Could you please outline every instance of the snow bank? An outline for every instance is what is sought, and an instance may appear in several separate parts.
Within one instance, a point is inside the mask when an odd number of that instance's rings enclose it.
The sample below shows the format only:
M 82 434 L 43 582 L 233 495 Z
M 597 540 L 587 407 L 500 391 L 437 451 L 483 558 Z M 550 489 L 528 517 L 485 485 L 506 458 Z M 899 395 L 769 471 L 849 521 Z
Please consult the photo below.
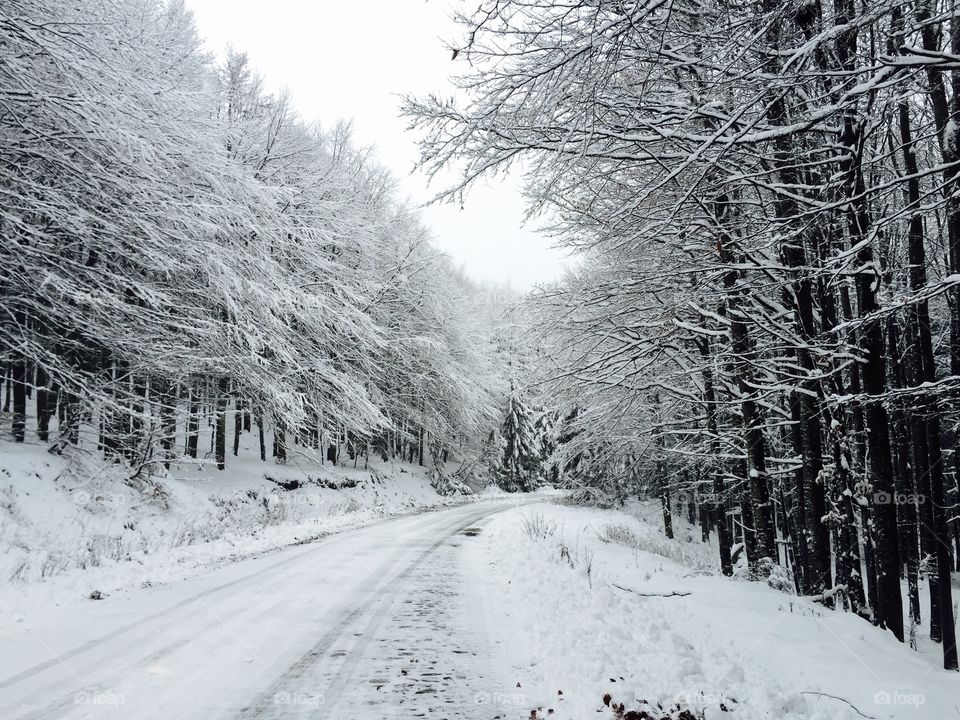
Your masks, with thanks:
M 628 709 L 652 709 L 654 717 L 679 717 L 683 708 L 706 720 L 852 720 L 856 718 L 954 718 L 960 676 L 940 670 L 935 660 L 912 651 L 890 635 L 849 614 L 836 612 L 763 585 L 724 577 L 703 566 L 700 551 L 685 536 L 668 542 L 656 526 L 631 513 L 537 504 L 497 515 L 484 530 L 482 544 L 472 545 L 474 566 L 491 568 L 492 581 L 484 586 L 484 605 L 497 608 L 498 622 L 491 624 L 516 691 L 504 696 L 506 717 L 525 717 L 538 708 L 537 717 L 566 718 L 615 717 L 602 701 L 605 694 Z
M 356 527 L 387 517 L 465 502 L 471 498 L 438 496 L 430 484 L 423 467 L 398 463 L 373 463 L 365 469 L 361 458 L 357 466 L 321 466 L 311 458 L 294 456 L 286 466 L 260 462 L 253 451 L 230 458 L 223 473 L 197 461 L 174 464 L 167 478 L 127 481 L 120 467 L 79 451 L 63 456 L 50 455 L 44 446 L 0 441 L 0 602 L 7 612 L 86 596 L 95 591 L 108 594 L 126 588 L 167 582 L 202 572 L 207 567 Z M 300 486 L 294 490 L 284 490 L 279 483 Z

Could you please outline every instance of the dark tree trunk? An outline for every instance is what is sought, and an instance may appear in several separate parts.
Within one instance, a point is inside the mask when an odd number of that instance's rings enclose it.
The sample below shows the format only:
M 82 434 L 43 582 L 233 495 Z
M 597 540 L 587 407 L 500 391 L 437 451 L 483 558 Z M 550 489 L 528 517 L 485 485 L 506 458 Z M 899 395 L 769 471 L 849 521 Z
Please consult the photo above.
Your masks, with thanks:
M 742 538 L 746 555 L 751 567 L 755 567 L 759 556 L 759 551 L 757 543 L 757 534 L 755 528 L 755 521 L 753 513 L 753 507 L 750 494 L 749 484 L 745 482 L 744 489 L 740 495 Z M 740 469 L 746 475 L 746 463 L 740 462 Z
M 863 336 L 867 359 L 864 369 L 864 390 L 871 399 L 866 408 L 868 466 L 870 482 L 875 492 L 892 498 L 896 490 L 894 485 L 887 412 L 879 397 L 885 392 L 886 378 L 882 329 L 878 321 L 872 321 L 867 326 Z M 878 611 L 879 624 L 891 630 L 900 641 L 904 640 L 902 601 L 899 578 L 900 563 L 896 509 L 893 503 L 873 505 L 873 519 L 876 544 L 876 559 Z M 879 281 L 872 272 L 859 272 L 857 279 L 858 295 L 861 316 L 869 316 L 878 309 L 874 284 Z M 858 252 L 859 267 L 871 268 L 873 261 L 871 249 L 867 245 Z
M 710 530 L 711 524 L 710 511 L 705 503 L 701 503 L 699 507 L 699 519 L 701 530 L 701 539 L 703 543 L 708 543 L 710 539 Z
M 261 461 L 266 461 L 266 447 L 263 414 L 262 410 L 257 410 L 255 419 L 258 427 L 259 444 Z
M 243 404 L 241 399 L 237 398 L 235 401 L 234 424 L 233 453 L 234 456 L 238 456 L 239 451 L 240 439 L 243 427 Z
M 944 668 L 954 670 L 958 669 L 958 663 L 950 577 L 949 536 L 947 527 L 940 433 L 940 417 L 935 397 L 930 397 L 927 409 L 927 429 L 930 472 L 930 515 L 936 578 L 937 616 L 942 643 Z M 943 158 L 950 167 L 944 171 L 944 190 L 946 196 L 949 270 L 953 274 L 960 272 L 960 203 L 955 194 L 959 172 L 955 166 L 958 131 L 953 119 L 960 113 L 960 73 L 952 69 L 953 108 L 947 102 L 946 85 L 942 70 L 931 65 L 927 67 L 929 94 Z M 943 24 L 930 21 L 941 11 L 929 0 L 917 3 L 917 18 L 922 27 L 922 42 L 925 50 L 939 52 Z M 912 223 L 909 237 L 911 290 L 926 285 L 922 224 L 918 223 L 915 228 Z M 928 342 L 930 332 L 927 302 L 918 302 L 915 307 L 925 379 L 933 379 L 936 373 L 933 361 L 932 344 Z M 960 374 L 960 289 L 951 286 L 946 292 L 951 314 L 951 371 L 953 375 Z M 951 50 L 960 53 L 960 23 L 950 21 Z M 901 140 L 906 129 L 909 141 L 909 108 L 900 107 Z M 919 188 L 908 182 L 908 193 L 919 200 Z M 924 262 L 918 267 L 914 265 L 917 261 Z M 935 591 L 931 587 L 931 601 Z M 914 155 L 911 144 L 909 155 Z M 917 484 L 922 493 L 923 484 Z M 934 620 L 932 608 L 931 629 Z
M 803 466 L 804 511 L 807 540 L 807 568 L 809 575 L 806 579 L 807 592 L 814 594 L 822 593 L 831 587 L 830 548 L 828 529 L 823 520 L 827 512 L 823 479 L 820 476 L 822 468 L 819 410 L 807 394 L 801 393 L 800 401 Z
M 214 452 L 217 468 L 221 471 L 225 469 L 226 453 L 226 419 L 228 400 L 228 384 L 226 378 L 219 378 L 217 388 L 215 421 Z
M 919 585 L 919 531 L 917 505 L 913 500 L 917 495 L 916 475 L 929 476 L 929 454 L 925 439 L 926 424 L 919 415 L 904 408 L 900 401 L 892 406 L 891 416 L 892 446 L 895 464 L 897 495 L 891 501 L 896 500 L 901 554 L 908 583 L 909 613 L 912 623 L 920 624 Z M 891 350 L 892 377 L 896 388 L 906 388 L 909 380 L 913 382 L 922 373 L 916 363 L 920 355 L 907 347 L 906 362 L 900 359 L 903 345 L 900 341 L 896 321 L 891 318 L 888 322 L 888 333 Z M 907 337 L 916 338 L 916 328 L 912 314 L 908 313 Z M 936 594 L 931 587 L 931 599 Z M 908 342 L 908 346 L 917 344 Z
M 287 459 L 287 453 L 285 428 L 279 417 L 275 417 L 274 443 L 275 447 L 275 453 L 277 462 L 282 463 L 286 463 Z
M 794 542 L 794 553 L 795 557 L 794 574 L 798 594 L 807 594 L 809 590 L 808 578 L 811 574 L 808 557 L 808 551 L 810 534 L 807 526 L 808 516 L 805 510 L 805 476 L 803 464 L 794 473 L 793 503 L 791 507 L 792 525 L 797 536 Z M 791 440 L 794 454 L 802 459 L 803 455 L 803 424 L 799 394 L 794 390 L 789 397 L 791 420 Z
M 664 479 L 661 476 L 662 489 L 660 495 L 665 536 L 669 539 L 674 539 L 674 534 L 673 529 L 669 490 Z
M 710 343 L 708 338 L 699 338 L 697 342 L 702 361 L 703 370 L 704 400 L 706 415 L 706 427 L 710 440 L 711 462 L 710 470 L 713 477 L 713 509 L 717 533 L 722 574 L 729 576 L 734 573 L 731 559 L 731 536 L 729 531 L 723 469 L 720 456 L 721 452 L 717 416 L 718 410 L 712 366 Z
M 877 296 L 881 280 L 871 245 L 863 240 L 868 238 L 871 222 L 866 204 L 866 191 L 860 158 L 863 126 L 858 120 L 856 108 L 851 106 L 844 113 L 840 140 L 845 150 L 839 163 L 847 205 L 847 217 L 851 247 L 855 250 L 857 270 L 855 277 L 859 317 L 871 317 L 879 308 Z M 866 410 L 867 450 L 869 460 L 868 477 L 875 491 L 891 497 L 895 493 L 887 411 L 880 399 L 886 389 L 886 374 L 883 331 L 880 321 L 875 318 L 865 323 L 861 336 L 866 357 L 863 367 L 863 384 L 868 398 Z M 881 627 L 889 628 L 900 641 L 904 640 L 903 613 L 899 574 L 900 561 L 896 509 L 892 503 L 887 505 L 874 504 L 873 515 L 876 542 L 877 596 L 878 600 L 877 619 Z M 835 0 L 836 25 L 843 27 L 836 39 L 837 56 L 842 70 L 853 70 L 856 61 L 857 27 L 853 22 L 854 9 L 852 0 Z
M 741 409 L 744 425 L 748 463 L 747 468 L 747 484 L 749 492 L 745 502 L 752 505 L 750 509 L 756 541 L 756 555 L 750 558 L 751 563 L 759 562 L 764 557 L 777 561 L 777 556 L 772 508 L 767 480 L 765 444 L 763 434 L 761 416 L 746 376 L 746 369 L 740 368 L 740 391 L 742 396 Z M 740 329 L 735 330 L 734 352 L 739 357 L 747 357 L 746 336 L 739 333 L 745 332 L 745 324 L 738 322 L 732 324 Z
M 175 454 L 176 428 L 176 411 L 178 396 L 178 390 L 174 383 L 164 379 L 153 381 L 152 386 L 156 394 L 155 406 L 158 411 L 160 422 L 160 443 L 163 453 L 164 468 L 169 469 Z
M 189 392 L 189 405 L 186 432 L 186 454 L 192 458 L 197 458 L 198 454 L 199 426 L 199 409 L 197 388 L 195 383 L 192 383 Z
M 49 423 L 55 411 L 55 394 L 51 392 L 49 378 L 45 370 L 39 364 L 36 369 L 35 383 L 37 388 L 36 400 L 37 418 L 37 430 L 39 439 L 43 442 L 49 441 Z
M 744 501 L 751 504 L 750 513 L 755 522 L 750 530 L 756 538 L 754 555 L 748 554 L 749 561 L 755 566 L 763 556 L 776 561 L 777 557 L 772 510 L 767 482 L 765 445 L 760 411 L 757 406 L 752 376 L 747 360 L 752 350 L 747 323 L 748 319 L 742 306 L 743 299 L 737 287 L 738 271 L 730 270 L 724 274 L 724 286 L 727 293 L 727 315 L 729 319 L 732 355 L 737 359 L 732 369 L 736 385 L 741 399 L 740 406 L 748 464 L 746 475 L 749 496 Z M 733 264 L 731 240 L 722 233 L 719 244 L 721 260 L 728 264 Z
M 805 516 L 805 528 L 803 583 L 809 593 L 820 594 L 830 587 L 830 550 L 829 531 L 822 519 L 826 513 L 826 500 L 821 472 L 823 468 L 818 373 L 809 349 L 817 333 L 813 295 L 814 286 L 807 269 L 806 223 L 797 224 L 798 205 L 791 193 L 777 193 L 774 202 L 774 212 L 781 226 L 780 255 L 791 279 L 792 293 L 786 293 L 785 301 L 794 307 L 795 326 L 800 340 L 795 349 L 796 360 L 806 379 L 801 382 L 801 392 L 797 393 L 799 416 L 799 446 L 802 463 L 803 509 Z M 794 135 L 783 133 L 774 140 L 773 163 L 781 184 L 787 187 L 803 187 L 799 163 L 794 151 Z M 782 126 L 789 123 L 786 97 L 778 87 L 767 104 L 767 118 L 772 126 Z M 779 48 L 781 23 L 771 23 L 766 32 L 769 48 Z M 798 13 L 794 18 L 803 33 L 810 34 L 816 15 Z M 768 12 L 777 11 L 778 3 L 768 1 L 764 6 Z M 765 61 L 769 64 L 777 63 L 774 54 Z M 771 67 L 770 72 L 777 72 L 777 67 Z
M 26 403 L 27 363 L 21 355 L 13 360 L 11 367 L 10 385 L 12 389 L 13 406 L 12 433 L 15 442 L 20 443 L 25 442 L 26 418 Z
M 12 392 L 11 391 L 12 384 L 11 379 L 11 367 L 4 367 L 3 374 L 6 381 L 4 384 L 4 400 L 2 412 L 6 413 L 10 412 Z

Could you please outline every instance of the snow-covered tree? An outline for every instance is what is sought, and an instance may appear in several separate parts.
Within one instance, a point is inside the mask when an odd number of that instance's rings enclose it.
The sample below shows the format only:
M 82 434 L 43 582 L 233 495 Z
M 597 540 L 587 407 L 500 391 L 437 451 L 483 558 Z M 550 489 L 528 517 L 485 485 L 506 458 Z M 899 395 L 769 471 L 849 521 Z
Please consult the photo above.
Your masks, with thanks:
M 408 100 L 407 111 L 420 129 L 425 168 L 434 172 L 453 164 L 462 172 L 448 193 L 461 194 L 480 177 L 522 166 L 531 203 L 560 242 L 582 253 L 583 268 L 538 295 L 541 345 L 549 355 L 542 381 L 552 381 L 557 404 L 584 407 L 582 450 L 613 444 L 615 456 L 634 457 L 668 482 L 706 496 L 717 523 L 723 572 L 730 572 L 730 542 L 742 541 L 753 568 L 789 565 L 799 592 L 833 598 L 904 639 L 901 566 L 913 619 L 919 616 L 917 553 L 930 552 L 931 634 L 943 640 L 944 666 L 958 668 L 949 574 L 958 545 L 956 509 L 946 505 L 956 470 L 945 460 L 954 447 L 942 428 L 957 426 L 959 407 L 950 399 L 960 368 L 960 205 L 956 202 L 957 73 L 950 51 L 960 39 L 950 3 L 774 3 L 739 5 L 695 1 L 651 4 L 492 0 L 458 16 L 464 35 L 453 43 L 462 70 L 459 95 Z M 919 508 L 890 501 L 898 489 L 930 500 Z
M 542 480 L 542 470 L 540 454 L 534 427 L 534 419 L 521 393 L 512 384 L 500 430 L 500 457 L 495 471 L 498 485 L 508 492 L 529 492 L 537 488 Z

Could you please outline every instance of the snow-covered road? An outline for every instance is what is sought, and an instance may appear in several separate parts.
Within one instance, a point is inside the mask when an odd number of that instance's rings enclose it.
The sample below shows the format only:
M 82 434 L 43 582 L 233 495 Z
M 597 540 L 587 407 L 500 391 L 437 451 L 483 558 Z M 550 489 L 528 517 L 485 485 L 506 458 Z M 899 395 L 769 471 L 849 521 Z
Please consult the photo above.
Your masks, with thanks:
M 925 720 L 955 717 L 959 677 L 941 670 L 936 658 L 914 651 L 850 613 L 836 612 L 761 583 L 723 577 L 715 571 L 715 547 L 697 542 L 699 530 L 676 516 L 673 541 L 662 537 L 659 505 L 636 505 L 621 511 L 552 504 L 541 495 L 520 501 L 485 501 L 379 523 L 220 567 L 207 574 L 89 600 L 79 596 L 14 615 L 0 607 L 0 719 L 252 720 L 257 718 L 495 720 L 615 718 L 604 697 L 659 718 L 711 720 Z
M 483 625 L 482 593 L 468 591 L 470 585 L 484 582 L 483 575 L 464 566 L 463 543 L 477 542 L 487 519 L 517 503 L 500 501 L 480 503 L 388 521 L 224 567 L 203 577 L 12 617 L 4 613 L 0 639 L 0 718 L 164 718 L 162 719 L 279 718 L 491 717 L 482 699 L 503 690 L 508 680 L 499 678 Z

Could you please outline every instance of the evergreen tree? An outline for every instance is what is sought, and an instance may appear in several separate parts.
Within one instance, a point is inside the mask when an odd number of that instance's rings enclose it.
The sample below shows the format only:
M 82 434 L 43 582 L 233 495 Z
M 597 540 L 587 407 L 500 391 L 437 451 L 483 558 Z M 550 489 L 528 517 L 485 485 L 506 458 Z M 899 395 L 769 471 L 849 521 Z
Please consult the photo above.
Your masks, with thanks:
M 511 382 L 511 390 L 504 419 L 501 426 L 501 457 L 495 473 L 498 486 L 509 492 L 529 492 L 540 485 L 540 466 L 539 449 L 535 440 L 534 425 L 530 413 L 520 393 Z
M 554 485 L 559 481 L 559 465 L 552 459 L 559 443 L 556 429 L 556 421 L 560 413 L 554 410 L 543 410 L 537 419 L 534 425 L 539 462 L 544 482 Z

